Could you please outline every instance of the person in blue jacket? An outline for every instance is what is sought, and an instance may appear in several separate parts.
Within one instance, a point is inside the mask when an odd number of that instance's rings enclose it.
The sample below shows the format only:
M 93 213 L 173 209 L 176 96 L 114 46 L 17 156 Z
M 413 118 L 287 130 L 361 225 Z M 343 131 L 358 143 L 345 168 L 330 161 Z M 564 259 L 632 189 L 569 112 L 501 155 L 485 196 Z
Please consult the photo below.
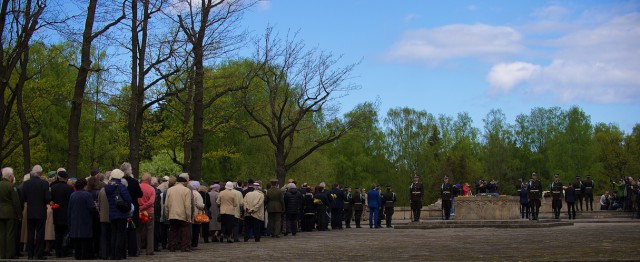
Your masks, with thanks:
M 379 209 L 381 206 L 381 199 L 380 194 L 376 189 L 376 185 L 372 183 L 371 190 L 368 191 L 367 196 L 369 211 L 369 222 L 370 228 L 373 228 L 375 224 L 375 228 L 381 228 L 377 225 L 379 225 Z
M 529 219 L 529 204 L 528 193 L 526 184 L 522 184 L 520 189 L 518 193 L 519 193 L 520 201 L 520 208 L 521 218 L 524 219 Z
M 109 216 L 111 227 L 111 259 L 117 260 L 124 259 L 126 255 L 125 241 L 126 237 L 127 220 L 130 216 L 130 211 L 119 210 L 116 206 L 116 195 L 119 195 L 127 204 L 132 205 L 132 199 L 128 192 L 127 188 L 121 182 L 124 176 L 124 172 L 119 169 L 114 169 L 111 173 L 111 181 L 105 186 L 105 190 L 109 204 Z
M 565 189 L 565 200 L 567 204 L 569 219 L 575 219 L 576 217 L 576 209 L 574 203 L 575 205 L 576 199 L 576 190 L 573 186 L 573 184 L 569 184 L 569 187 Z

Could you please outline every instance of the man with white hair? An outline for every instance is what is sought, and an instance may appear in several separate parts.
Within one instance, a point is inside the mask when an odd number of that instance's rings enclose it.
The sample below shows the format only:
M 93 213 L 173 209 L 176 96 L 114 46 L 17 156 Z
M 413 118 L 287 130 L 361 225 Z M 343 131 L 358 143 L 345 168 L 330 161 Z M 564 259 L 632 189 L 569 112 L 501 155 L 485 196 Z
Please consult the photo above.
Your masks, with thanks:
M 45 224 L 47 216 L 47 205 L 51 200 L 51 194 L 49 190 L 49 183 L 43 179 L 41 179 L 42 169 L 41 165 L 35 165 L 30 172 L 30 179 L 23 184 L 23 200 L 27 205 L 27 246 L 28 259 L 45 259 L 43 254 L 45 231 Z
M 13 183 L 15 179 L 13 173 L 13 169 L 9 167 L 2 168 L 2 177 L 0 180 L 0 259 L 16 259 L 16 252 L 15 241 L 18 229 L 18 220 L 21 215 L 21 208 L 18 193 Z

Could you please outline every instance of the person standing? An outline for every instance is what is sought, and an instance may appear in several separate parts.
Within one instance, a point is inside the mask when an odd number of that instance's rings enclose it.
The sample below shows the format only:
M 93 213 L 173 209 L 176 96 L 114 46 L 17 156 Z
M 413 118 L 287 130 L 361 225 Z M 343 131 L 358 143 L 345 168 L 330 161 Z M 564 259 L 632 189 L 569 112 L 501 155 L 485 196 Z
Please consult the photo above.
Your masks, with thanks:
M 111 234 L 110 239 L 110 251 L 111 249 L 110 259 L 115 260 L 125 259 L 127 250 L 125 245 L 127 237 L 127 220 L 130 216 L 132 203 L 133 201 L 127 189 L 123 183 L 124 172 L 119 169 L 112 170 L 110 175 L 111 179 L 107 185 L 105 185 L 105 191 L 109 206 L 109 210 L 110 230 Z M 118 206 L 116 202 L 117 198 L 119 198 L 123 201 L 123 205 Z M 125 206 L 129 206 L 129 210 L 126 209 Z
M 419 180 L 419 176 L 415 175 L 413 178 L 413 181 L 410 186 L 410 190 L 411 196 L 410 195 L 411 204 L 411 208 L 413 216 L 413 221 L 417 223 L 420 219 L 420 214 L 422 207 L 422 199 L 424 194 L 424 190 L 423 185 Z
M 194 222 L 195 215 L 200 213 L 204 213 L 205 207 L 204 201 L 201 194 L 198 190 L 200 187 L 200 181 L 191 180 L 187 183 L 192 192 L 192 199 L 191 199 L 193 206 L 192 208 L 193 212 L 190 219 L 191 227 L 191 249 L 194 249 L 198 247 L 198 243 L 199 241 L 202 224 Z
M 68 217 L 69 235 L 73 241 L 74 251 L 75 260 L 86 260 L 93 259 L 93 218 L 97 211 L 95 203 L 90 193 L 85 191 L 88 183 L 86 179 L 82 178 L 76 182 L 74 186 L 76 190 L 70 197 L 68 211 Z
M 16 241 L 15 241 L 18 229 L 18 220 L 21 216 L 21 206 L 18 192 L 14 185 L 15 178 L 13 169 L 9 167 L 2 168 L 2 178 L 0 178 L 0 259 L 16 259 Z
M 236 194 L 237 190 L 235 190 L 232 182 L 228 181 L 225 185 L 225 190 L 219 193 L 218 197 L 215 202 L 220 206 L 221 221 L 224 239 L 225 237 L 228 243 L 233 243 L 232 238 L 233 229 L 235 225 L 236 219 L 236 209 L 239 205 L 238 195 Z
M 332 190 L 328 191 L 331 197 L 331 226 L 332 230 L 338 230 L 342 229 L 343 212 L 344 206 L 344 202 L 346 198 L 343 191 L 339 189 L 339 184 L 335 183 L 337 184 L 333 184 Z
M 149 220 L 144 223 L 141 223 L 140 227 L 137 228 L 137 233 L 140 238 L 140 243 L 146 243 L 146 255 L 154 255 L 154 224 L 155 204 L 156 194 L 155 190 L 151 184 L 151 180 L 152 176 L 148 173 L 144 173 L 141 180 L 140 187 L 142 193 L 142 197 L 137 200 L 139 205 L 140 213 L 147 213 Z
M 301 212 L 302 204 L 304 200 L 302 194 L 298 191 L 297 186 L 293 183 L 289 183 L 287 192 L 285 192 L 284 197 L 285 208 L 286 220 L 286 231 L 285 235 L 291 232 L 292 236 L 296 236 L 298 228 L 298 223 L 299 219 L 298 216 Z
M 576 176 L 576 178 L 572 185 L 575 191 L 576 201 L 579 202 L 579 206 L 576 207 L 576 210 L 583 211 L 583 204 L 584 190 L 583 192 L 584 186 L 581 180 L 580 176 Z
M 351 221 L 353 217 L 353 207 L 352 202 L 353 196 L 351 192 L 351 188 L 347 186 L 345 186 L 344 191 L 345 196 L 344 205 L 344 217 L 345 227 L 347 228 L 351 228 Z
M 128 162 L 124 162 L 121 166 L 121 170 L 125 173 L 124 179 L 127 183 L 127 187 L 126 187 L 133 202 L 133 214 L 131 217 L 134 227 L 127 227 L 126 231 L 127 235 L 127 243 L 128 255 L 131 257 L 137 257 L 139 254 L 139 246 L 140 238 L 137 233 L 136 229 L 140 227 L 140 219 L 138 215 L 140 211 L 139 206 L 138 199 L 143 196 L 139 181 L 133 177 L 131 164 Z
M 110 211 L 109 208 L 109 202 L 107 196 L 104 185 L 100 190 L 98 195 L 99 219 L 101 231 L 99 240 L 100 244 L 99 257 L 103 260 L 109 260 L 111 253 L 111 233 L 110 228 L 111 228 L 109 216 Z
M 353 195 L 352 202 L 355 217 L 354 217 L 356 228 L 361 228 L 362 215 L 364 210 L 365 203 L 366 197 L 362 192 L 361 188 L 356 187 L 355 190 L 355 194 Z
M 441 185 L 441 189 L 440 191 L 443 214 L 443 219 L 445 220 L 449 220 L 450 218 L 451 207 L 452 203 L 453 191 L 453 186 L 449 183 L 449 179 L 447 175 L 443 178 L 443 182 Z
M 563 186 L 561 182 L 560 181 L 559 176 L 557 173 L 554 177 L 554 182 L 552 182 L 550 189 L 552 197 L 552 204 L 553 214 L 555 219 L 559 219 L 562 206 L 562 196 Z
M 220 213 L 220 209 L 218 204 L 216 204 L 220 189 L 220 184 L 214 184 L 211 186 L 211 190 L 208 194 L 211 204 L 210 210 L 211 218 L 209 225 L 209 229 L 212 237 L 213 242 L 223 241 L 221 237 L 220 238 L 221 224 L 217 219 Z
M 532 220 L 538 220 L 539 210 L 541 204 L 542 190 L 542 186 L 541 182 L 537 178 L 537 173 L 531 173 L 531 179 L 528 184 L 527 189 L 529 196 L 529 200 Z
M 47 216 L 47 205 L 51 200 L 51 194 L 49 188 L 49 183 L 45 180 L 41 178 L 42 172 L 42 167 L 39 165 L 35 165 L 30 172 L 30 179 L 23 184 L 23 200 L 27 206 L 27 247 L 28 259 L 45 259 L 42 252 L 43 252 L 45 237 L 45 224 Z
M 179 249 L 183 252 L 191 252 L 190 246 L 191 242 L 189 238 L 190 234 L 189 227 L 193 215 L 192 213 L 193 209 L 192 202 L 193 194 L 191 189 L 187 187 L 187 179 L 181 176 L 177 177 L 176 184 L 168 189 L 166 195 L 165 207 L 170 224 L 169 241 L 169 248 L 170 252 L 174 252 Z
M 529 200 L 528 196 L 527 185 L 523 183 L 521 183 L 521 187 L 518 191 L 519 196 L 520 200 L 520 208 L 521 218 L 524 219 L 526 214 L 526 219 L 529 219 L 530 208 L 529 207 Z
M 271 187 L 267 192 L 266 197 L 268 217 L 268 230 L 272 237 L 279 238 L 281 233 L 282 227 L 282 214 L 284 210 L 284 196 L 282 190 L 279 188 L 277 179 L 270 179 Z
M 68 221 L 68 210 L 70 197 L 74 190 L 68 183 L 68 174 L 64 168 L 59 168 L 56 175 L 57 179 L 50 185 L 51 191 L 51 201 L 59 206 L 53 210 L 53 219 L 55 235 L 55 243 L 56 257 L 60 258 L 68 256 L 70 247 L 63 246 L 63 244 L 65 237 L 69 232 Z
M 253 184 L 250 184 L 250 187 L 248 187 L 248 191 L 245 196 L 243 201 L 243 205 L 245 210 L 245 220 L 244 241 L 247 242 L 250 237 L 252 231 L 255 242 L 260 242 L 261 234 L 261 229 L 263 224 L 264 218 L 264 201 L 265 197 L 263 193 L 259 190 L 255 189 Z
M 302 231 L 307 232 L 311 232 L 313 229 L 315 223 L 315 219 L 316 215 L 315 211 L 314 196 L 312 192 L 310 187 L 305 187 L 304 199 L 303 204 L 303 218 L 301 227 Z
M 594 198 L 593 194 L 594 186 L 594 181 L 592 180 L 590 175 L 586 175 L 586 179 L 583 183 L 584 187 L 585 205 L 585 206 L 588 212 L 590 208 L 590 210 L 593 211 L 593 202 Z
M 316 193 L 314 195 L 314 202 L 316 210 L 316 218 L 318 231 L 325 231 L 329 230 L 328 227 L 328 218 L 327 211 L 330 204 L 330 198 L 328 194 L 325 190 L 325 183 L 321 182 L 316 189 Z
M 376 189 L 376 185 L 372 183 L 371 189 L 368 191 L 367 196 L 367 201 L 369 209 L 369 224 L 370 228 L 379 228 L 378 223 L 379 225 L 379 209 L 381 205 L 381 198 L 380 194 Z
M 384 202 L 384 208 L 386 225 L 387 229 L 392 227 L 392 216 L 393 216 L 396 199 L 396 193 L 391 191 L 391 186 L 387 186 L 386 188 L 386 192 L 382 194 L 382 199 Z
M 569 219 L 575 219 L 576 217 L 576 210 L 575 206 L 576 196 L 576 191 L 574 187 L 573 189 L 573 184 L 570 184 L 568 188 L 565 191 L 565 200 L 567 204 L 567 208 L 569 217 Z

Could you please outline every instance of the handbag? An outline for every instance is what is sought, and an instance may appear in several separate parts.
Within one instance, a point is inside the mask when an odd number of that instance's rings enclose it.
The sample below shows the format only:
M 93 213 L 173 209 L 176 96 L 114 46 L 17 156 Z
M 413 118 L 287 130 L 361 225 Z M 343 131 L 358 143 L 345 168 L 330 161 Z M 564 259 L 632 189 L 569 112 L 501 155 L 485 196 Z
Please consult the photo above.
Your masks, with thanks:
M 195 215 L 194 220 L 195 223 L 203 224 L 211 222 L 210 221 L 209 216 L 205 213 L 201 211 L 200 210 L 199 214 Z
M 122 197 L 120 192 L 120 188 L 119 185 L 116 185 L 117 189 L 114 197 L 115 201 L 114 200 L 116 209 L 124 213 L 129 212 L 131 209 L 131 205 L 126 202 Z

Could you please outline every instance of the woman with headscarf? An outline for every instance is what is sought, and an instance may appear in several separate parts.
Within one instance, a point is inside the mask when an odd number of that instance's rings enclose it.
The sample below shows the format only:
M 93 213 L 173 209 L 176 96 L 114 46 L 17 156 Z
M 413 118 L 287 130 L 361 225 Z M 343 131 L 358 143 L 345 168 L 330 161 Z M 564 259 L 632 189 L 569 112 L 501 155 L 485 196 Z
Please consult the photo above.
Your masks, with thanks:
M 192 234 L 191 245 L 192 249 L 197 248 L 201 229 L 201 224 L 195 222 L 193 218 L 197 214 L 202 213 L 205 207 L 202 196 L 198 191 L 200 185 L 199 181 L 189 181 L 189 185 L 193 196 L 192 200 L 194 205 L 194 211 L 192 214 L 192 220 L 191 218 L 192 226 Z
M 232 182 L 228 181 L 225 185 L 225 190 L 219 193 L 216 203 L 220 206 L 220 211 L 222 223 L 222 227 L 224 230 L 223 234 L 226 239 L 228 243 L 233 243 L 233 240 L 231 239 L 233 230 L 236 220 L 235 216 L 236 214 L 236 209 L 239 205 L 239 200 L 234 190 L 235 190 Z
M 211 203 L 212 203 L 211 207 L 209 208 L 211 216 L 211 219 L 209 225 L 209 229 L 211 233 L 213 242 L 223 241 L 221 238 L 219 239 L 221 227 L 221 223 L 217 218 L 220 213 L 220 208 L 218 204 L 215 204 L 217 200 L 219 195 L 220 186 L 219 184 L 215 184 L 211 186 L 211 190 L 208 195 Z
M 73 239 L 74 255 L 76 260 L 85 260 L 93 258 L 93 218 L 97 211 L 96 206 L 91 193 L 85 191 L 87 186 L 87 180 L 83 178 L 77 181 L 74 185 L 76 191 L 71 196 L 69 202 L 68 214 L 69 232 L 69 236 Z

